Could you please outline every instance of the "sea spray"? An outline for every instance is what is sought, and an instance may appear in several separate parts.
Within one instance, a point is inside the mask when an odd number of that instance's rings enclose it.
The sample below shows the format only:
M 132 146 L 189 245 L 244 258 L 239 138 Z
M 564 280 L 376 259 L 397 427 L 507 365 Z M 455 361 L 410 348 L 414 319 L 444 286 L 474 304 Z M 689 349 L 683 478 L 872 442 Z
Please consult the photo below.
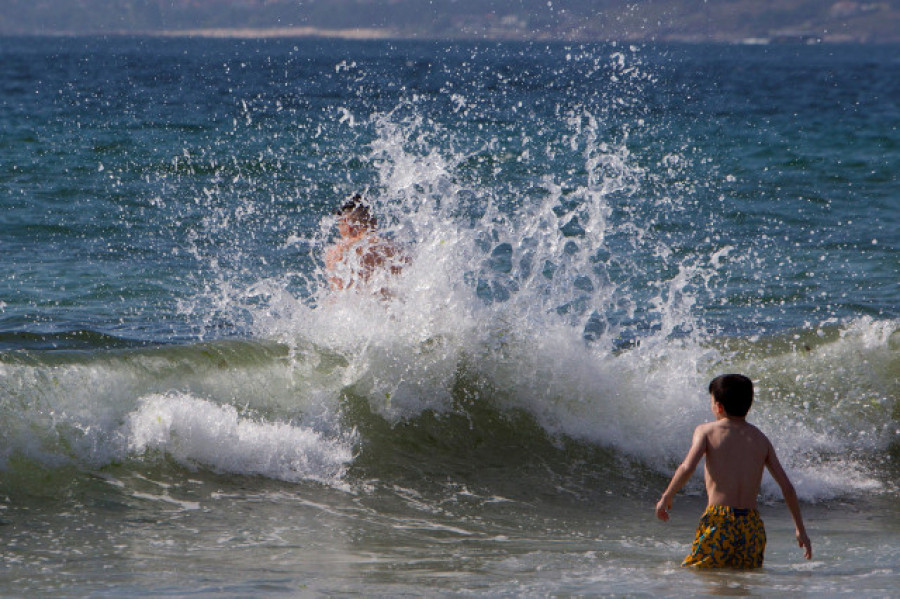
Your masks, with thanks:
M 280 329 L 282 340 L 299 333 L 326 340 L 353 356 L 347 382 L 370 399 L 372 409 L 394 423 L 415 418 L 426 411 L 449 412 L 459 408 L 450 391 L 462 364 L 472 365 L 500 391 L 485 399 L 501 410 L 525 411 L 549 433 L 614 447 L 666 471 L 683 453 L 692 427 L 707 418 L 706 380 L 741 357 L 714 349 L 697 309 L 717 294 L 735 247 L 706 242 L 693 252 L 669 244 L 672 235 L 656 233 L 680 202 L 677 196 L 647 198 L 645 176 L 625 142 L 615 145 L 598 140 L 598 121 L 587 113 L 568 121 L 575 129 L 567 143 L 585 157 L 584 178 L 559 181 L 548 172 L 536 197 L 499 198 L 489 184 L 477 189 L 463 184 L 455 172 L 469 157 L 465 154 L 442 158 L 424 140 L 422 116 L 394 121 L 394 114 L 374 116 L 381 134 L 372 156 L 381 174 L 372 202 L 383 215 L 386 234 L 407 247 L 414 263 L 393 282 L 397 292 L 390 300 L 357 294 L 322 295 L 319 308 L 308 312 L 297 329 Z M 801 421 L 787 428 L 772 426 L 772 435 L 783 435 L 784 460 L 802 481 L 801 495 L 812 498 L 881 487 L 865 465 L 855 459 L 820 462 L 824 456 L 841 452 L 837 428 L 809 426 Z M 773 408 L 759 401 L 754 415 L 768 425 Z M 657 260 L 657 279 L 647 279 L 646 257 Z M 680 160 L 670 153 L 663 161 L 671 173 Z M 458 204 L 475 202 L 481 206 L 475 212 Z M 267 320 L 268 334 L 278 330 L 280 324 Z M 815 448 L 811 454 L 794 450 L 803 444 Z M 885 434 L 871 449 L 885 448 Z M 631 278 L 634 268 L 640 268 L 643 279 Z M 833 474 L 841 469 L 849 473 L 841 480 Z M 765 398 L 765 377 L 758 378 Z

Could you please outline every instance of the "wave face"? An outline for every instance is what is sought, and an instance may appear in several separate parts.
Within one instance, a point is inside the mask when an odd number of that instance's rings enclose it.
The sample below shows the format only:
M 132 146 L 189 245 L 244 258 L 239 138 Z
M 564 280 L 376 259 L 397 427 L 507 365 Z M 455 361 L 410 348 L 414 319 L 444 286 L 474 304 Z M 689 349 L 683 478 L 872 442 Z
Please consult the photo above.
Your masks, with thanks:
M 631 493 L 657 486 L 685 453 L 693 427 L 708 418 L 707 380 L 724 371 L 744 371 L 757 382 L 758 396 L 750 418 L 771 436 L 804 499 L 897 491 L 898 440 L 897 230 L 894 197 L 884 190 L 900 159 L 844 93 L 814 107 L 782 83 L 804 77 L 763 66 L 773 59 L 748 54 L 737 71 L 698 56 L 618 45 L 455 47 L 436 54 L 432 46 L 352 46 L 358 60 L 339 60 L 325 45 L 270 44 L 265 55 L 205 41 L 196 54 L 164 50 L 151 61 L 126 42 L 106 52 L 60 40 L 56 51 L 87 87 L 67 87 L 51 61 L 15 54 L 3 69 L 48 71 L 39 90 L 52 99 L 29 117 L 10 111 L 8 188 L 4 226 L 9 234 L 10 275 L 0 288 L 0 469 L 20 475 L 30 469 L 185 468 L 355 489 L 375 481 L 463 479 L 519 496 L 532 490 Z M 329 291 L 322 255 L 334 239 L 334 206 L 352 192 L 364 192 L 379 220 L 380 232 L 410 259 L 400 274 L 375 273 L 366 286 L 342 293 Z M 853 186 L 829 177 L 826 157 L 853 150 L 866 165 L 871 147 L 845 148 L 848 118 L 867 131 L 881 151 L 878 163 L 846 172 Z M 809 116 L 809 132 L 781 163 L 761 148 L 777 146 L 799 112 Z M 754 128 L 732 108 L 748 98 L 768 120 Z M 816 56 L 793 56 L 801 73 L 816 72 Z M 66 123 L 77 112 L 86 150 Z M 30 106 L 11 83 L 11 104 Z M 29 134 L 28 119 L 41 123 L 39 137 Z M 717 94 L 707 94 L 710 75 L 720 82 Z M 72 190 L 71 175 L 94 194 Z M 146 104 L 148 92 L 172 102 Z M 710 69 L 683 69 L 678 60 Z
M 309 480 L 338 484 L 352 458 L 352 435 L 290 421 L 287 413 L 295 413 L 298 404 L 291 394 L 290 371 L 279 359 L 283 349 L 247 342 L 221 344 L 94 354 L 77 354 L 69 352 L 7 355 L 2 367 L 3 383 L 4 450 L 0 458 L 5 469 L 23 460 L 50 468 L 68 465 L 91 469 L 128 461 L 152 461 L 166 455 L 184 466 L 249 475 L 260 475 L 288 481 Z M 268 410 L 280 400 L 264 389 L 277 390 L 281 401 L 292 406 L 282 418 L 266 419 L 257 411 Z M 313 413 L 313 405 L 304 410 Z
M 432 330 L 425 338 L 410 335 L 409 323 L 375 299 L 371 309 L 387 312 L 383 327 L 368 327 L 365 337 L 354 333 L 342 306 L 308 309 L 311 325 L 327 324 L 329 316 L 349 327 L 343 339 L 335 329 L 328 349 L 294 336 L 294 345 L 247 341 L 114 351 L 5 353 L 2 364 L 3 451 L 0 466 L 7 472 L 31 468 L 73 467 L 92 471 L 116 464 L 139 468 L 170 460 L 183 467 L 290 481 L 312 480 L 344 489 L 369 480 L 393 481 L 448 476 L 501 488 L 508 497 L 539 489 L 551 494 L 561 488 L 588 495 L 606 488 L 629 494 L 655 486 L 685 452 L 693 426 L 709 417 L 703 383 L 716 371 L 737 370 L 757 373 L 758 396 L 751 419 L 770 435 L 804 499 L 825 499 L 860 493 L 894 492 L 896 466 L 897 324 L 863 320 L 798 339 L 791 337 L 729 342 L 732 347 L 678 343 L 662 350 L 635 348 L 612 353 L 588 347 L 564 327 L 553 335 L 504 327 Z

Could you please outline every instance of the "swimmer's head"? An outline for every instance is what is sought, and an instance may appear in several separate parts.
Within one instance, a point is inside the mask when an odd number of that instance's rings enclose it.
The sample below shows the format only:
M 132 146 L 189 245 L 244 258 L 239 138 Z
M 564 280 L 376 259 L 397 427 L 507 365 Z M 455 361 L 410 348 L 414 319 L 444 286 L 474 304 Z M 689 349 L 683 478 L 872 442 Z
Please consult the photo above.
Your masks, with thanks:
M 344 202 L 337 211 L 338 216 L 345 219 L 350 223 L 359 226 L 363 226 L 370 229 L 374 229 L 377 224 L 377 219 L 372 215 L 368 204 L 360 194 L 355 194 Z
M 710 382 L 709 391 L 715 401 L 722 405 L 726 413 L 730 416 L 742 418 L 746 416 L 752 404 L 754 392 L 752 381 L 746 376 L 738 374 L 726 374 L 717 377 Z

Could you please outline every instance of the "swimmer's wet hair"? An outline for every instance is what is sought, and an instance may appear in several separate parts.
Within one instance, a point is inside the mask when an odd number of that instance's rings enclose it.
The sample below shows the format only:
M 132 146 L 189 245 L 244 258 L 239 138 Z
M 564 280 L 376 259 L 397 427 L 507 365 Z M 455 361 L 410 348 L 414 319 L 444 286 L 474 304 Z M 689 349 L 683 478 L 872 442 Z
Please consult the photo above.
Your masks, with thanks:
M 745 417 L 752 405 L 754 390 L 752 381 L 746 376 L 739 374 L 725 374 L 714 378 L 709 385 L 709 391 L 717 402 L 721 403 L 728 415 L 736 417 Z
M 356 194 L 346 200 L 336 211 L 336 215 L 350 217 L 355 221 L 370 227 L 374 227 L 377 223 L 377 219 L 372 215 L 368 204 L 360 194 Z

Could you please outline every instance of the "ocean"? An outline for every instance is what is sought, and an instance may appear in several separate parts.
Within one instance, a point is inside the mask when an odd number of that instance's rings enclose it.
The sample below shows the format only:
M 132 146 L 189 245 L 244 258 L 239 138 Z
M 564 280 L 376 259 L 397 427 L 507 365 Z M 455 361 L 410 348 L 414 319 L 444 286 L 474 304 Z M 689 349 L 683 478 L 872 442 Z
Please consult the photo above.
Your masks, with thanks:
M 339 597 L 755 596 L 896 597 L 900 557 L 900 46 L 754 46 L 12 37 L 0 39 L 0 479 L 0 597 Z M 814 555 L 804 561 L 778 488 L 766 474 L 759 503 L 769 538 L 764 568 L 752 572 L 702 572 L 680 568 L 706 500 L 699 472 L 677 498 L 669 524 L 655 520 L 654 505 L 688 448 L 693 427 L 710 419 L 707 383 L 723 372 L 743 372 L 754 380 L 758 394 L 748 419 L 768 434 L 800 496 Z M 355 192 L 365 196 L 379 222 L 379 235 L 406 257 L 401 273 L 375 272 L 367 284 L 330 290 L 323 255 L 337 237 L 335 209 Z

